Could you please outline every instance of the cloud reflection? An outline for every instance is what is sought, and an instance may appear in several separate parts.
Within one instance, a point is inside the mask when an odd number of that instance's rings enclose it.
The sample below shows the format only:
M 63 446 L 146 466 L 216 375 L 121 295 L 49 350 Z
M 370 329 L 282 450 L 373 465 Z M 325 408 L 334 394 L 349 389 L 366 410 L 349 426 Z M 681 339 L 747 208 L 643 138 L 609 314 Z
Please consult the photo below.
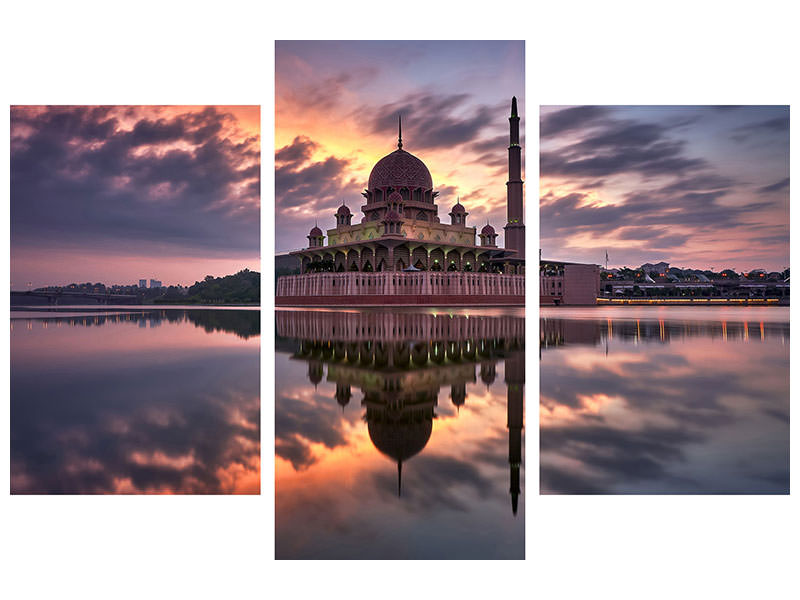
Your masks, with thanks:
M 541 320 L 541 395 L 540 400 L 541 490 L 545 493 L 788 493 L 788 321 L 766 323 L 682 319 L 592 319 L 546 318 Z M 767 331 L 763 338 L 752 333 Z
M 166 348 L 148 346 L 137 349 L 136 340 L 151 333 L 131 323 L 107 320 L 83 329 L 80 336 L 56 328 L 19 331 L 18 341 L 12 333 L 11 430 L 11 493 L 258 493 L 260 488 L 259 373 L 258 347 L 198 346 L 179 332 L 195 327 L 188 321 L 179 319 L 165 322 L 185 345 Z M 27 350 L 29 345 L 45 348 L 54 356 L 72 353 L 77 340 L 84 348 L 67 362 L 51 361 Z M 130 347 L 123 359 L 107 344 L 127 338 Z

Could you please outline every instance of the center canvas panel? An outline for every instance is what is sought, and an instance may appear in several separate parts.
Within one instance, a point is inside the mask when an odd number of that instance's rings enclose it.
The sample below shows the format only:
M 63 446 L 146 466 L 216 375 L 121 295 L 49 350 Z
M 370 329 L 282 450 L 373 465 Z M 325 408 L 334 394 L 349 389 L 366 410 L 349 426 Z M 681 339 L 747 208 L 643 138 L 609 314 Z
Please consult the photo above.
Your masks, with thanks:
M 524 558 L 523 441 L 525 362 L 525 234 L 523 199 L 524 42 L 277 42 L 276 48 L 276 557 L 280 559 L 389 559 Z

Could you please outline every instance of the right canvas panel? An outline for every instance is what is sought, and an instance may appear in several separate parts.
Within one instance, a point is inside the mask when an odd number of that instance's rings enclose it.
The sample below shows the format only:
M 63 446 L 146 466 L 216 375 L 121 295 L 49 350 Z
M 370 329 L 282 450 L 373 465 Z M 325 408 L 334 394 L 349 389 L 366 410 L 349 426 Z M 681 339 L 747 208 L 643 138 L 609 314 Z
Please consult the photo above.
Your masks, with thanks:
M 543 106 L 540 112 L 540 485 L 542 494 L 789 494 L 789 106 Z

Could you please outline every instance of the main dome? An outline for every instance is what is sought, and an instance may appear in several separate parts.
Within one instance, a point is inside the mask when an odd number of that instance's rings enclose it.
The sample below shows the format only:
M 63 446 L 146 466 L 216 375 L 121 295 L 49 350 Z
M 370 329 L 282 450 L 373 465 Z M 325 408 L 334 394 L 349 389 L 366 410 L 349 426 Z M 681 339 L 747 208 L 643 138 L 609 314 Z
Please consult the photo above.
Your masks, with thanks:
M 429 191 L 433 187 L 431 174 L 423 162 L 418 158 L 402 149 L 398 149 L 378 161 L 374 166 L 369 176 L 368 189 L 383 188 L 389 187 L 398 188 L 406 187 L 411 189 L 418 188 Z
M 397 461 L 404 461 L 419 453 L 428 444 L 432 431 L 432 420 L 426 419 L 416 422 L 380 422 L 368 421 L 368 432 L 373 445 L 383 454 Z

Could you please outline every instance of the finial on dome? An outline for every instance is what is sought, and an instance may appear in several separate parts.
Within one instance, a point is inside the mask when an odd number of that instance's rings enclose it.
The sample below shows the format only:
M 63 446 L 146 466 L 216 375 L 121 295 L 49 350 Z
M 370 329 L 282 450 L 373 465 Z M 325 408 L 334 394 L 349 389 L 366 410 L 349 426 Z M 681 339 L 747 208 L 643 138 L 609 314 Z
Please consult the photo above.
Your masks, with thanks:
M 398 149 L 402 149 L 402 129 L 401 118 L 401 114 L 398 114 Z
M 518 116 L 517 107 L 517 100 L 515 96 L 512 97 L 511 118 L 516 117 Z

